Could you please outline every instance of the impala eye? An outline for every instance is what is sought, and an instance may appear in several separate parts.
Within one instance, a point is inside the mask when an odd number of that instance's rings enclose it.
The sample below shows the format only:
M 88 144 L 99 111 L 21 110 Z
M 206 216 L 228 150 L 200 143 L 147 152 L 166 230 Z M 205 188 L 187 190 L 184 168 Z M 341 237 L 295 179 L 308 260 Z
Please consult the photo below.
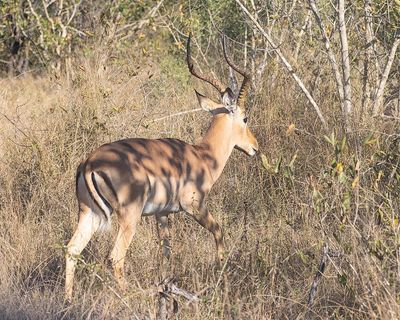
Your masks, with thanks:
M 246 116 L 243 120 L 244 123 L 247 123 L 248 119 Z

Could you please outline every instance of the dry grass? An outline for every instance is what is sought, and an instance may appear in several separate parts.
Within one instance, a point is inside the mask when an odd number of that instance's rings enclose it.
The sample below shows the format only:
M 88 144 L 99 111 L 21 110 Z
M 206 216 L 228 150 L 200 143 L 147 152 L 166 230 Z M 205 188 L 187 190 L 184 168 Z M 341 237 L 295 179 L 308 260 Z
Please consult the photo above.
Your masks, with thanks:
M 252 100 L 254 104 L 250 112 L 250 122 L 272 167 L 265 170 L 260 159 L 250 159 L 235 151 L 209 201 L 210 208 L 224 228 L 229 255 L 227 264 L 221 272 L 214 265 L 214 245 L 211 235 L 181 213 L 171 219 L 173 254 L 166 272 L 177 277 L 181 287 L 200 295 L 202 301 L 196 306 L 188 306 L 181 300 L 178 318 L 183 319 L 301 319 L 308 315 L 315 319 L 392 319 L 400 317 L 399 298 L 399 151 L 398 122 L 358 123 L 354 135 L 358 142 L 347 144 L 340 150 L 342 136 L 336 137 L 337 144 L 331 145 L 324 138 L 315 116 L 289 78 L 279 70 L 271 70 L 262 90 Z M 197 107 L 187 73 L 182 64 L 167 59 L 141 68 L 136 76 L 131 76 L 129 68 L 112 67 L 104 77 L 98 77 L 88 63 L 77 70 L 72 84 L 68 85 L 61 79 L 27 77 L 0 80 L 0 151 L 0 319 L 136 318 L 154 317 L 156 298 L 152 291 L 161 278 L 161 262 L 154 218 L 144 218 L 128 253 L 126 268 L 130 289 L 122 296 L 112 276 L 107 260 L 115 235 L 115 225 L 111 233 L 97 234 L 82 254 L 73 303 L 66 306 L 63 301 L 64 246 L 71 237 L 77 221 L 77 208 L 74 192 L 74 177 L 77 164 L 96 146 L 123 137 L 176 137 L 194 143 L 207 128 L 208 114 L 193 113 L 152 123 L 151 120 L 176 112 Z M 323 242 L 328 242 L 333 253 L 321 282 L 312 311 L 307 307 L 308 293 L 319 263 Z M 324 82 L 315 95 L 335 131 L 339 132 L 333 84 Z M 286 132 L 292 122 L 297 126 L 294 132 Z M 274 166 L 281 158 L 281 167 Z

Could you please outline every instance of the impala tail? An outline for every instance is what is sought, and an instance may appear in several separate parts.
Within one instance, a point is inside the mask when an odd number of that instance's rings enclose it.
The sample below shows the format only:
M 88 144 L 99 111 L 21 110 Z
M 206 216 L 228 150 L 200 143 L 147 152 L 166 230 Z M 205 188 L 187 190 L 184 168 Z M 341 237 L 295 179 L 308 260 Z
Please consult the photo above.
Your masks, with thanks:
M 104 172 L 92 170 L 90 164 L 86 162 L 81 164 L 77 170 L 76 179 L 76 192 L 80 205 L 86 205 L 91 211 L 94 216 L 94 219 L 98 220 L 99 230 L 108 230 L 111 225 L 111 214 L 116 206 L 117 204 L 117 199 L 109 178 Z

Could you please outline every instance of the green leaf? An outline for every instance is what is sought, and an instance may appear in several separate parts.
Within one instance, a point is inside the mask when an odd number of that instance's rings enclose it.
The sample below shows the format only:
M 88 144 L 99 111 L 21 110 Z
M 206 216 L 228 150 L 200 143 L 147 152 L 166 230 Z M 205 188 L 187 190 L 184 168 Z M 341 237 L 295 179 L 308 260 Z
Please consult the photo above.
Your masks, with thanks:
M 268 159 L 265 154 L 262 153 L 261 155 L 261 159 L 263 167 L 268 171 L 270 171 L 272 167 L 269 162 Z
M 293 170 L 294 162 L 295 162 L 297 158 L 298 151 L 297 149 L 291 160 L 288 166 L 291 170 Z
M 346 183 L 347 179 L 346 175 L 344 171 L 341 171 L 338 176 L 338 181 L 343 184 Z
M 346 210 L 350 209 L 351 197 L 349 192 L 346 192 L 344 195 L 344 197 L 342 203 L 343 208 Z
M 274 169 L 274 173 L 276 174 L 279 173 L 281 167 L 282 159 L 282 155 L 280 155 L 278 160 L 275 165 Z
M 372 131 L 364 140 L 364 142 L 363 140 L 364 145 L 369 146 L 367 145 L 372 145 L 378 142 L 378 138 L 374 138 Z
M 347 280 L 347 275 L 345 274 L 339 274 L 337 275 L 339 283 L 343 286 L 345 287 L 347 284 L 348 278 Z
M 309 256 L 301 251 L 302 250 L 298 250 L 298 252 L 297 253 L 301 260 L 302 260 L 303 264 L 308 264 L 309 258 Z
M 341 144 L 341 151 L 342 153 L 345 148 L 346 146 L 346 140 L 347 142 L 346 137 L 343 137 Z
M 328 136 L 324 135 L 324 139 L 330 144 L 333 146 L 337 145 L 336 144 L 336 141 L 334 132 L 332 132 L 330 136 Z

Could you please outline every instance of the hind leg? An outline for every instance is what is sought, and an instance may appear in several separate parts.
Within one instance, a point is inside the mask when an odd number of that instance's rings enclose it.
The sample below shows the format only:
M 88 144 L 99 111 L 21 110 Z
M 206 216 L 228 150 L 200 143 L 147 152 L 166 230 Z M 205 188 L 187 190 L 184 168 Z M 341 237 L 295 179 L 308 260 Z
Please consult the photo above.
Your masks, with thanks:
M 79 216 L 79 220 L 77 228 L 73 236 L 67 246 L 66 263 L 66 270 L 65 293 L 65 300 L 71 301 L 72 296 L 74 275 L 77 261 L 77 257 L 87 245 L 94 232 L 99 228 L 100 224 L 100 218 L 87 207 L 85 206 L 81 206 Z
M 110 257 L 113 267 L 114 275 L 121 289 L 126 290 L 127 284 L 124 275 L 124 262 L 127 250 L 137 229 L 137 224 L 140 222 L 142 206 L 136 205 L 130 205 L 132 206 L 123 207 L 119 209 L 117 213 L 118 217 L 119 229 L 115 244 L 110 255 Z

